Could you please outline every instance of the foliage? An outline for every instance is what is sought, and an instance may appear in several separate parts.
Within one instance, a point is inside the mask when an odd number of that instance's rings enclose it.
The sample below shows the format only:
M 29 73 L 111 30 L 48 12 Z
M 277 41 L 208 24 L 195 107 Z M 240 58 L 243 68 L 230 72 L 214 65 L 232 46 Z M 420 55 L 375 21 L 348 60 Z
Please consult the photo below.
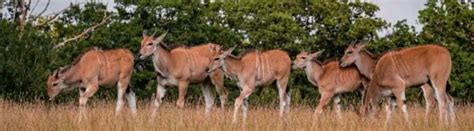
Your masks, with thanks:
M 55 68 L 69 64 L 72 60 L 86 48 L 96 46 L 103 49 L 120 48 L 128 48 L 133 52 L 138 53 L 141 36 L 143 30 L 160 33 L 168 32 L 165 42 L 170 45 L 194 45 L 211 42 L 222 45 L 227 48 L 238 45 L 237 53 L 250 49 L 264 50 L 278 48 L 288 51 L 291 57 L 303 50 L 311 51 L 326 50 L 320 60 L 341 56 L 348 43 L 355 40 L 369 40 L 368 49 L 377 53 L 399 47 L 404 47 L 431 42 L 441 42 L 448 46 L 452 54 L 454 63 L 452 79 L 453 87 L 451 93 L 462 101 L 474 101 L 474 95 L 472 89 L 474 75 L 471 71 L 474 61 L 472 39 L 473 29 L 472 25 L 473 11 L 450 1 L 445 1 L 445 8 L 441 8 L 431 1 L 427 5 L 427 9 L 420 12 L 420 22 L 425 26 L 420 34 L 415 33 L 414 29 L 402 21 L 391 26 L 381 19 L 374 16 L 379 7 L 368 3 L 351 3 L 303 0 L 300 1 L 270 2 L 252 2 L 248 1 L 204 3 L 189 2 L 185 4 L 178 2 L 119 2 L 114 11 L 108 11 L 104 5 L 95 3 L 88 3 L 83 6 L 73 5 L 56 20 L 45 26 L 34 27 L 29 23 L 22 38 L 18 37 L 19 31 L 16 27 L 16 19 L 2 19 L 0 32 L 1 54 L 0 73 L 4 79 L 0 80 L 0 95 L 11 100 L 30 100 L 46 98 L 45 83 L 47 75 Z M 150 98 L 156 90 L 156 81 L 153 67 L 150 60 L 137 60 L 130 85 L 141 99 Z M 314 100 L 318 97 L 317 88 L 308 82 L 303 71 L 293 69 L 289 85 L 292 91 L 293 102 L 314 104 Z M 55 49 L 50 48 L 56 44 L 80 33 L 85 29 L 101 21 L 105 14 L 112 16 L 107 25 L 100 27 L 80 40 L 66 44 L 65 48 Z M 258 90 L 250 97 L 251 102 L 265 103 L 269 104 L 277 102 L 277 97 L 275 87 Z M 199 85 L 189 88 L 187 101 L 202 101 Z M 235 98 L 239 92 L 235 82 L 226 80 L 226 85 L 230 91 L 230 99 Z M 108 88 L 109 91 L 99 91 L 97 98 L 114 98 L 115 88 Z M 360 95 L 355 93 L 349 93 L 345 102 L 357 103 Z M 393 33 L 381 38 L 377 35 L 377 31 L 391 27 Z M 61 94 L 63 101 L 67 101 L 75 98 L 77 93 Z M 177 90 L 171 89 L 166 98 L 175 100 L 177 96 Z M 408 95 L 412 98 L 418 99 L 423 97 Z
M 420 11 L 420 17 L 419 15 L 420 22 L 424 25 L 423 30 L 419 36 L 420 42 L 425 43 L 441 42 L 450 49 L 453 62 L 452 72 L 450 78 L 453 86 L 450 92 L 457 98 L 464 101 L 474 102 L 474 81 L 472 81 L 474 77 L 474 72 L 470 71 L 474 68 L 474 21 L 473 22 L 474 15 L 474 11 L 468 9 L 467 5 L 461 5 L 455 0 L 445 0 L 442 5 L 437 5 L 435 0 L 431 0 L 425 5 L 429 7 L 424 10 Z

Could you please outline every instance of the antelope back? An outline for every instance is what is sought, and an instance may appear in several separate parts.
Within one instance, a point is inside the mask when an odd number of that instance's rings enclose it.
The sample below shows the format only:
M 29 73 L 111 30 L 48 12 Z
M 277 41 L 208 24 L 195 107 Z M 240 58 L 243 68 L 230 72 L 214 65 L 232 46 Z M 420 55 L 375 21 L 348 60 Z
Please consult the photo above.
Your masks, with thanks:
M 324 62 L 323 63 L 323 71 L 321 75 L 320 80 L 319 82 L 321 86 L 330 87 L 336 87 L 335 91 L 338 92 L 348 92 L 353 91 L 360 87 L 360 85 L 362 81 L 362 76 L 356 67 L 352 65 L 351 66 L 343 67 L 339 66 L 340 62 L 335 59 L 334 59 Z M 311 73 L 314 74 L 318 74 L 315 72 Z
M 211 61 L 212 58 L 221 52 L 221 48 L 219 45 L 211 43 L 207 43 L 209 44 L 204 44 L 191 47 L 182 47 L 176 48 L 170 51 L 170 55 L 172 62 L 173 60 L 173 65 L 172 70 L 168 70 L 173 74 L 178 74 L 183 75 L 186 77 L 203 77 L 207 75 L 206 70 Z
M 253 74 L 255 75 L 251 77 L 253 77 L 257 79 L 257 81 L 261 81 L 262 84 L 268 84 L 268 82 L 270 82 L 274 79 L 279 79 L 289 74 L 289 73 L 291 69 L 291 60 L 287 53 L 286 52 L 281 50 L 276 49 L 274 50 L 270 50 L 262 52 L 257 52 L 257 51 L 246 54 L 248 55 L 243 56 L 241 60 L 245 63 L 245 67 L 242 73 L 245 74 Z M 242 75 L 245 76 L 250 76 L 252 75 Z
M 374 77 L 378 77 L 379 80 L 388 79 L 391 77 L 399 77 L 408 82 L 407 85 L 412 85 L 421 84 L 427 82 L 428 76 L 439 75 L 443 75 L 441 77 L 445 77 L 445 75 L 449 75 L 452 65 L 450 56 L 449 51 L 445 48 L 441 46 L 437 45 L 424 45 L 392 51 L 390 51 L 382 55 L 377 62 L 374 73 Z

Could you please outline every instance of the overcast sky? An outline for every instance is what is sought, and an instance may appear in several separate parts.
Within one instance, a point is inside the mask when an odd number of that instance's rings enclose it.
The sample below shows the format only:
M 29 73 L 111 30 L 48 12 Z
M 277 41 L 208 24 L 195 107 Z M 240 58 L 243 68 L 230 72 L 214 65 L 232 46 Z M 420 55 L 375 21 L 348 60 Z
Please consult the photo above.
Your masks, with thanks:
M 424 4 L 426 3 L 426 0 L 369 0 L 373 3 L 379 6 L 380 10 L 375 14 L 378 16 L 391 23 L 395 23 L 395 22 L 400 20 L 407 19 L 407 23 L 416 27 L 416 31 L 420 31 L 422 27 L 418 22 L 417 18 L 418 16 L 418 11 L 424 8 Z M 51 0 L 50 6 L 44 14 L 51 14 L 49 13 L 57 12 L 68 6 L 71 2 L 74 3 L 81 3 L 92 0 Z M 39 0 L 38 4 L 35 10 L 33 10 L 33 13 L 37 13 L 41 11 L 46 4 L 47 4 L 48 0 Z M 93 1 L 106 3 L 109 9 L 113 9 L 114 5 L 114 0 L 93 0 Z M 38 0 L 32 0 L 32 9 Z M 4 8 L 1 12 L 5 12 Z M 387 34 L 386 33 L 381 34 Z
M 406 19 L 408 24 L 411 25 L 415 26 L 416 31 L 421 31 L 422 27 L 423 26 L 418 23 L 418 11 L 424 9 L 424 4 L 428 1 L 424 0 L 374 0 L 371 2 L 379 6 L 380 10 L 376 13 L 377 16 L 382 18 L 388 22 L 394 23 L 397 21 L 401 20 Z

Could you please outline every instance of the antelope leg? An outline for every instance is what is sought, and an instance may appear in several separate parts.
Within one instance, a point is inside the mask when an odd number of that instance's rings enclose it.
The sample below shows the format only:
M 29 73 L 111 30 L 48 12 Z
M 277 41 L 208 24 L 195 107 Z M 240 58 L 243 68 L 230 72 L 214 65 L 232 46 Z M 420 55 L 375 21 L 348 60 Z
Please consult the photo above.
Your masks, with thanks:
M 154 109 L 152 111 L 151 118 L 154 118 L 156 115 L 158 111 L 163 98 L 166 92 L 166 90 L 164 86 L 159 84 L 157 85 L 157 89 L 154 101 Z
M 238 122 L 237 121 L 237 118 L 238 112 L 243 103 L 245 98 L 249 96 L 253 91 L 253 88 L 249 88 L 248 86 L 244 86 L 242 91 L 237 99 L 236 99 L 234 107 L 233 122 L 234 123 Z M 246 115 L 246 114 L 247 113 L 243 114 Z
M 210 85 L 208 84 L 204 84 L 204 88 L 202 89 L 205 100 L 205 116 L 209 116 L 208 115 L 214 103 L 214 98 L 212 94 Z
M 179 81 L 178 87 L 179 89 L 179 97 L 177 102 L 177 106 L 180 108 L 183 108 L 184 106 L 185 101 L 185 97 L 187 93 L 187 88 L 189 83 L 186 81 Z

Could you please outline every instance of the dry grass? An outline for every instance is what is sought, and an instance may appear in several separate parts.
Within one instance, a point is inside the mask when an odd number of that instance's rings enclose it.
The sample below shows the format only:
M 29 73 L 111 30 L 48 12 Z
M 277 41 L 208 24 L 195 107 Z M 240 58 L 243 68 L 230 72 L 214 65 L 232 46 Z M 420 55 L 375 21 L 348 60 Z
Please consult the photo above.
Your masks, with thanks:
M 437 113 L 433 113 L 431 120 L 427 123 L 423 122 L 424 112 L 422 107 L 410 107 L 411 118 L 414 123 L 412 128 L 408 128 L 402 118 L 399 112 L 394 113 L 392 124 L 385 128 L 383 123 L 384 114 L 380 112 L 377 121 L 362 121 L 353 111 L 349 110 L 343 113 L 344 119 L 338 120 L 333 112 L 329 111 L 325 111 L 325 113 L 318 122 L 313 122 L 313 108 L 304 105 L 296 106 L 292 106 L 290 115 L 284 120 L 278 120 L 278 109 L 270 107 L 260 107 L 251 104 L 249 112 L 249 116 L 247 124 L 232 124 L 231 119 L 232 115 L 231 106 L 224 110 L 215 107 L 210 117 L 204 117 L 204 110 L 202 105 L 194 106 L 188 106 L 184 109 L 179 109 L 172 104 L 167 104 L 163 105 L 160 111 L 159 117 L 152 121 L 148 121 L 151 108 L 148 104 L 143 103 L 139 103 L 139 112 L 138 116 L 134 118 L 125 110 L 122 116 L 114 116 L 115 103 L 111 102 L 93 102 L 88 104 L 88 118 L 86 122 L 81 124 L 77 124 L 78 115 L 77 104 L 72 103 L 68 104 L 55 105 L 47 103 L 39 104 L 18 104 L 6 102 L 0 100 L 0 130 L 4 131 L 17 130 L 76 130 L 80 129 L 91 130 L 240 130 L 243 128 L 249 130 L 357 130 L 452 130 L 474 130 L 474 107 L 469 106 L 456 106 L 457 124 L 447 127 L 438 124 Z

